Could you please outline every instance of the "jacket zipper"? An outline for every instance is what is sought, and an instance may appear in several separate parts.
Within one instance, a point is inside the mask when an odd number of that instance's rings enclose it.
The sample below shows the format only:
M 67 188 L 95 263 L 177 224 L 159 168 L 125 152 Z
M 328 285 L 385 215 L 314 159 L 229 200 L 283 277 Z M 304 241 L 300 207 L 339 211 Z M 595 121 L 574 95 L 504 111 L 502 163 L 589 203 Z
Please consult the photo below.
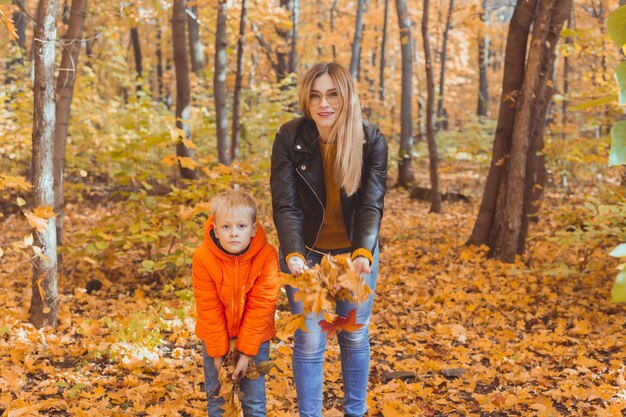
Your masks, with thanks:
M 317 232 L 315 240 L 312 246 L 314 248 L 316 244 L 319 236 L 319 234 L 323 225 L 325 217 L 325 207 L 318 195 L 310 183 L 298 169 L 296 169 L 296 171 L 301 177 L 309 187 L 313 193 L 316 197 L 322 209 L 322 222 L 321 222 Z M 305 257 L 311 252 L 310 248 L 306 248 L 309 249 L 309 250 Z
M 238 268 L 239 270 L 239 265 L 238 256 L 235 256 L 235 274 L 236 280 L 235 295 L 235 299 L 233 303 L 233 317 L 237 320 L 232 324 L 236 325 L 236 329 L 240 328 L 239 308 L 240 292 L 239 273 Z M 234 330 L 233 328 L 231 334 L 234 334 Z

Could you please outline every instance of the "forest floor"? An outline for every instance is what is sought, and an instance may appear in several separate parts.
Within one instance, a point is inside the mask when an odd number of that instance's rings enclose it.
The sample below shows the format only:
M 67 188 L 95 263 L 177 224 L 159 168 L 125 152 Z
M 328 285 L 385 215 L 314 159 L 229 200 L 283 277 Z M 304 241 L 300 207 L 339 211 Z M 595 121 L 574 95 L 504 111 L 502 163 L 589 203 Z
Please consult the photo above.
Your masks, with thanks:
M 444 204 L 444 214 L 428 214 L 429 204 L 408 198 L 402 190 L 390 189 L 381 235 L 381 265 L 371 326 L 371 376 L 368 402 L 371 416 L 623 416 L 626 409 L 626 348 L 625 344 L 626 306 L 608 301 L 617 263 L 606 254 L 610 249 L 590 249 L 580 242 L 564 245 L 553 240 L 556 223 L 549 217 L 534 226 L 526 257 L 511 265 L 486 259 L 484 249 L 462 246 L 471 230 L 479 202 Z M 35 330 L 27 321 L 30 292 L 31 263 L 5 253 L 0 270 L 0 414 L 4 416 L 205 416 L 201 354 L 194 333 L 194 308 L 187 280 L 177 280 L 170 284 L 138 281 L 130 267 L 126 276 L 106 277 L 96 268 L 59 278 L 60 322 L 56 329 Z M 274 340 L 271 358 L 276 365 L 267 377 L 268 416 L 297 416 L 291 369 L 291 337 Z M 338 347 L 334 339 L 329 342 L 325 373 L 324 416 L 340 417 L 342 391 Z M 24 235 L 27 225 L 8 217 L 0 230 L 0 245 Z M 101 289 L 87 291 L 86 283 L 95 277 L 104 284 Z M 278 321 L 287 317 L 286 297 L 281 295 Z M 80 216 L 96 215 L 85 211 Z

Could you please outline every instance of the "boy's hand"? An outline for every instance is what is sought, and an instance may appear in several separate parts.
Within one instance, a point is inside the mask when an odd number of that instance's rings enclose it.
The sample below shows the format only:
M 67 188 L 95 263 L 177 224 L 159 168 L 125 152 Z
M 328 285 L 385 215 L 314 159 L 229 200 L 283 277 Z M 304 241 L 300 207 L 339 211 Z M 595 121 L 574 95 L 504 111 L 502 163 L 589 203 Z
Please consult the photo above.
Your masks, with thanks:
M 367 274 L 371 274 L 371 269 L 369 260 L 363 256 L 357 256 L 352 262 L 353 267 L 355 272 L 360 275 Z
M 224 358 L 222 357 L 214 357 L 213 360 L 215 368 L 218 373 L 219 374 L 223 361 Z
M 242 353 L 239 353 L 239 356 L 235 370 L 232 377 L 234 381 L 235 380 L 241 379 L 245 377 L 247 371 L 250 358 L 250 357 Z

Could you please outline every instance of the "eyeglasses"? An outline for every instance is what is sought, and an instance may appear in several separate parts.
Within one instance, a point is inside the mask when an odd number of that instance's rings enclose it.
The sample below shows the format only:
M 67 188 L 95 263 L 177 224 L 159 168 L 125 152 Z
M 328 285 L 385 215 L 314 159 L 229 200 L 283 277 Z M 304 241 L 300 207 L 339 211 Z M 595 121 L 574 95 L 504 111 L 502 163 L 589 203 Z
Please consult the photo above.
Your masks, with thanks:
M 332 91 L 326 94 L 322 94 L 314 92 L 310 94 L 310 104 L 314 106 L 320 105 L 324 97 L 329 105 L 334 105 L 338 104 L 340 100 L 340 94 L 336 91 Z

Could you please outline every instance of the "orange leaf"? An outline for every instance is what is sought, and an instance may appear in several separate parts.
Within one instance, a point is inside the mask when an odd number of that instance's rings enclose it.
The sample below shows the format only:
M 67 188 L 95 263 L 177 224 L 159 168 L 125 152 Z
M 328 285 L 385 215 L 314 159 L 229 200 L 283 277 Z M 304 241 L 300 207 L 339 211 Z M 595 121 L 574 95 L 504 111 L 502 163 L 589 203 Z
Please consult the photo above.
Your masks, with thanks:
M 339 331 L 346 331 L 350 332 L 355 331 L 363 327 L 363 324 L 356 324 L 356 309 L 354 309 L 349 312 L 347 317 L 338 316 L 331 324 L 324 320 L 320 321 L 319 324 L 323 331 L 327 332 L 327 338 L 333 337 L 335 333 Z

